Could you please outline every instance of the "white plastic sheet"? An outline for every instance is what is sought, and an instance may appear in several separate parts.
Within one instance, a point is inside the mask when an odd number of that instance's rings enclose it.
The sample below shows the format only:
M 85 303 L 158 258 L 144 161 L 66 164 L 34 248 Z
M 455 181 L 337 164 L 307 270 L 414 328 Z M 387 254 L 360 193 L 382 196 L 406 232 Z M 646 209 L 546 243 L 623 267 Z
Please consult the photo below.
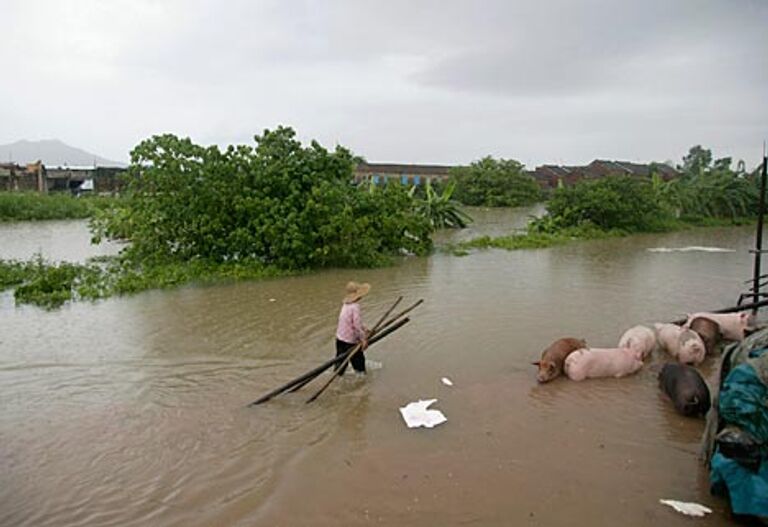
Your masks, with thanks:
M 700 504 L 689 502 L 683 502 L 675 500 L 671 500 L 659 499 L 660 503 L 667 505 L 673 508 L 677 511 L 686 515 L 697 517 L 702 517 L 712 512 L 712 510 Z
M 448 420 L 441 411 L 427 408 L 438 400 L 436 399 L 430 399 L 428 400 L 420 400 L 416 402 L 412 402 L 405 406 L 400 408 L 401 415 L 409 428 L 423 427 L 432 428 Z

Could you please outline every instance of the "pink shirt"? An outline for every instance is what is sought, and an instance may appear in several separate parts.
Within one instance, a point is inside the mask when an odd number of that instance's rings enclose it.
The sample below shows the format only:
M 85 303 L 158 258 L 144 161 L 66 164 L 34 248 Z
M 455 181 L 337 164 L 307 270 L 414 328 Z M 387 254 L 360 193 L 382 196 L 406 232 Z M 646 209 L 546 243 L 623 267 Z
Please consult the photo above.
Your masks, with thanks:
M 340 340 L 349 343 L 356 343 L 365 338 L 365 329 L 362 323 L 360 305 L 356 302 L 352 303 L 345 303 L 342 307 L 339 316 L 336 337 Z

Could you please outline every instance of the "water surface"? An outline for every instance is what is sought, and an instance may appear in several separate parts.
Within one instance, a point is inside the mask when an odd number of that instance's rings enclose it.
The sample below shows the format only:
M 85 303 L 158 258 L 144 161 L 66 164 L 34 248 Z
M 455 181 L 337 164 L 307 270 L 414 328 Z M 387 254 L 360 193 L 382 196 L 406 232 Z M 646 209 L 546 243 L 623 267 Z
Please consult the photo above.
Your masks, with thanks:
M 50 313 L 33 307 L 14 307 L 8 293 L 0 297 L 0 526 L 113 525 L 483 525 L 690 525 L 691 520 L 657 503 L 660 498 L 700 502 L 716 510 L 698 525 L 729 525 L 725 502 L 709 496 L 706 471 L 696 461 L 703 422 L 679 417 L 658 390 L 655 379 L 662 356 L 631 378 L 571 382 L 564 379 L 539 386 L 531 363 L 551 341 L 562 336 L 584 337 L 594 346 L 614 346 L 622 332 L 633 324 L 672 320 L 687 311 L 732 306 L 750 272 L 751 227 L 700 230 L 578 243 L 556 248 L 513 252 L 490 250 L 459 258 L 444 254 L 403 260 L 398 266 L 373 270 L 334 270 L 301 277 L 152 292 L 93 303 L 78 303 Z M 245 405 L 266 391 L 326 360 L 333 352 L 333 333 L 345 282 L 350 279 L 369 281 L 374 287 L 362 306 L 369 324 L 400 294 L 405 304 L 425 298 L 408 325 L 369 350 L 368 357 L 384 364 L 363 380 L 348 374 L 311 405 L 304 402 L 319 384 L 253 409 Z M 405 428 L 397 408 L 420 398 L 435 398 L 449 421 L 433 430 Z M 649 252 L 649 247 L 718 246 L 735 253 Z M 47 228 L 36 234 L 30 225 L 22 237 L 33 246 L 46 247 Z M 0 248 L 19 233 L 0 229 Z M 501 221 L 488 212 L 489 231 L 500 230 Z M 714 365 L 707 361 L 701 370 L 711 380 Z M 453 380 L 453 388 L 439 382 L 443 375 Z

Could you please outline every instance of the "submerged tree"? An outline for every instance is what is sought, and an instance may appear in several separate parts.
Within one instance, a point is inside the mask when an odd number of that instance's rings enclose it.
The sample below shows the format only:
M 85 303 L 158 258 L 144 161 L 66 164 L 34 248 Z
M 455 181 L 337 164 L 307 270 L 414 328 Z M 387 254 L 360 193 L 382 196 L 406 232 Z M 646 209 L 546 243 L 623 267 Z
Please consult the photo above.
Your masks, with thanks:
M 466 205 L 485 206 L 520 206 L 534 203 L 541 200 L 542 196 L 540 188 L 534 179 L 524 172 L 524 165 L 515 160 L 495 159 L 489 156 L 474 162 L 470 166 L 451 168 L 451 180 L 456 183 L 455 199 Z
M 132 241 L 127 255 L 145 261 L 183 260 L 198 259 L 214 262 L 256 261 L 286 269 L 299 269 L 327 266 L 361 266 L 374 265 L 400 251 L 422 254 L 431 248 L 429 222 L 419 214 L 406 189 L 391 188 L 374 195 L 360 191 L 352 184 L 354 156 L 341 146 L 330 152 L 315 142 L 304 148 L 291 128 L 280 127 L 255 137 L 256 146 L 230 146 L 222 152 L 217 146 L 203 147 L 170 134 L 155 136 L 140 143 L 132 152 L 125 208 L 105 214 L 95 224 L 97 235 L 122 235 Z

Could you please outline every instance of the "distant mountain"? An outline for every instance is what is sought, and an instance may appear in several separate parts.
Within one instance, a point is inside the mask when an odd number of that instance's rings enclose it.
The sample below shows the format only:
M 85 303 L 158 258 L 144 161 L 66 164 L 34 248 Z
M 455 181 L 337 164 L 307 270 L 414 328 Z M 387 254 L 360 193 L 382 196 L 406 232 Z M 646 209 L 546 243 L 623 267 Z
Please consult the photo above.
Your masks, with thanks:
M 63 165 L 76 166 L 125 166 L 126 164 L 104 158 L 81 149 L 70 146 L 58 140 L 50 140 L 32 141 L 22 140 L 6 145 L 0 145 L 0 163 L 9 162 L 24 164 L 35 162 L 41 160 L 45 166 L 59 166 Z

